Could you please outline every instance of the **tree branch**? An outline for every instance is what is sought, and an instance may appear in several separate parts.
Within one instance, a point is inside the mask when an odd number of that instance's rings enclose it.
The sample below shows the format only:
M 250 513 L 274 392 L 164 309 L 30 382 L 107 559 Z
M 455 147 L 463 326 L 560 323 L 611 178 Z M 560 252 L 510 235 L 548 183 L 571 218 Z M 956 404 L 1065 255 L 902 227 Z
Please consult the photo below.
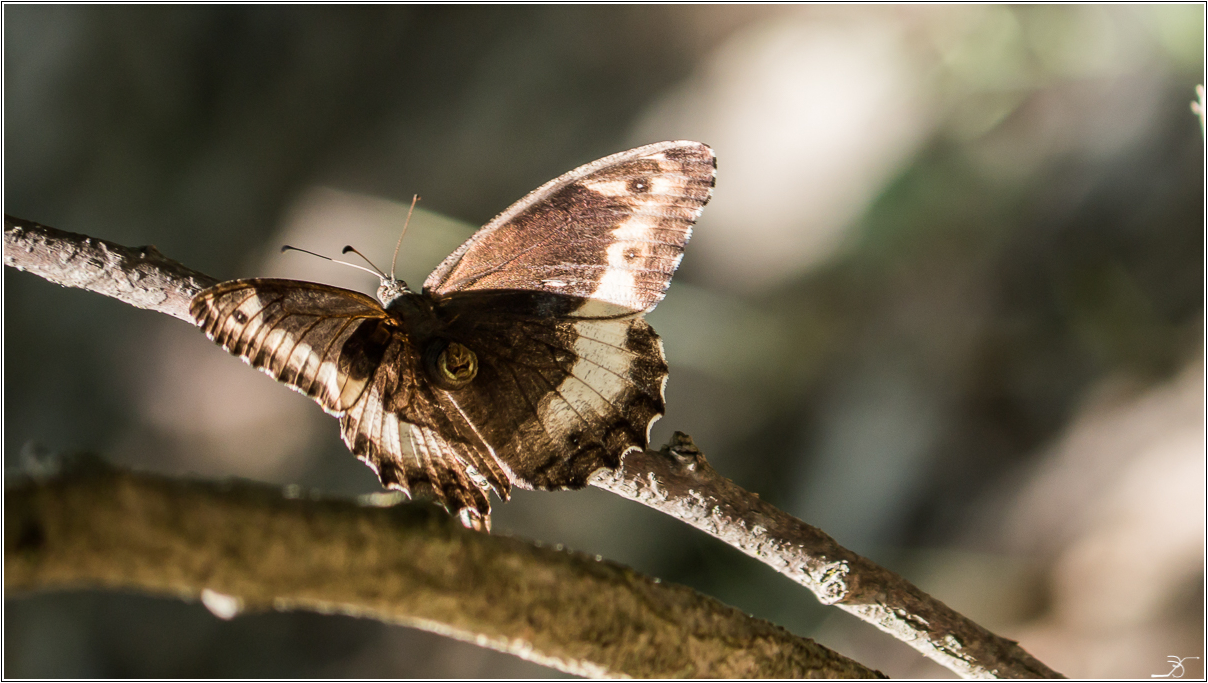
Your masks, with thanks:
M 120 300 L 136 307 L 167 314 L 193 324 L 189 309 L 190 300 L 199 292 L 218 283 L 216 279 L 193 270 L 163 255 L 153 246 L 131 248 L 108 241 L 59 230 L 6 215 L 4 231 L 4 264 L 20 271 L 27 271 L 59 285 L 84 289 Z
M 628 454 L 617 471 L 597 473 L 592 484 L 677 518 L 738 549 L 812 591 L 822 604 L 835 605 L 886 632 L 965 678 L 1058 678 L 1062 676 L 1028 654 L 1014 641 L 997 636 L 916 587 L 902 577 L 845 548 L 821 530 L 796 519 L 733 483 L 710 466 L 688 436 L 678 432 L 663 450 Z
M 579 553 L 538 547 L 521 540 L 471 532 L 432 505 L 363 507 L 349 501 L 285 498 L 279 488 L 248 482 L 216 484 L 131 473 L 96 465 L 40 482 L 31 479 L 7 489 L 5 499 L 5 592 L 95 587 L 130 590 L 202 601 L 227 617 L 240 610 L 302 609 L 366 617 L 432 631 L 582 676 L 778 678 L 817 677 L 878 677 L 882 675 L 811 641 L 744 614 L 683 586 L 659 583 L 622 566 Z
M 739 549 L 810 589 L 823 603 L 836 605 L 894 636 L 962 676 L 981 678 L 1052 678 L 1061 677 L 1010 640 L 996 636 L 910 584 L 901 577 L 844 548 L 820 530 L 801 522 L 730 482 L 710 467 L 688 437 L 679 434 L 664 452 L 630 453 L 616 472 L 597 474 L 591 484 L 672 515 Z M 163 257 L 152 247 L 135 250 L 5 216 L 5 263 L 67 286 L 79 286 L 188 320 L 188 299 L 214 280 Z

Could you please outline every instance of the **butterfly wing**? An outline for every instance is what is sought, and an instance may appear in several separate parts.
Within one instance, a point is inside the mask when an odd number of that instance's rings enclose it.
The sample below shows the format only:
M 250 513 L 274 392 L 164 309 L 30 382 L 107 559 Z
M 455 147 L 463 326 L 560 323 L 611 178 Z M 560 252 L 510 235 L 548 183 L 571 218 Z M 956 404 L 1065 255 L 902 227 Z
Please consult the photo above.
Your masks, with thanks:
M 477 428 L 517 485 L 540 489 L 581 488 L 596 469 L 617 467 L 625 452 L 647 446 L 649 428 L 664 410 L 663 391 L 667 370 L 658 338 L 639 314 L 612 319 L 582 319 L 570 315 L 584 300 L 550 293 L 490 290 L 458 293 L 439 301 L 441 316 L 451 321 L 443 333 L 473 350 L 478 360 L 477 377 L 465 387 L 445 393 L 451 409 Z
M 678 141 L 648 145 L 607 157 L 574 170 L 538 188 L 493 219 L 451 255 L 425 280 L 424 291 L 439 295 L 468 290 L 531 290 L 579 297 L 593 303 L 580 312 L 650 311 L 662 298 L 681 257 L 693 225 L 710 197 L 717 169 L 712 149 L 698 142 Z
M 351 451 L 376 471 L 384 486 L 434 498 L 456 512 L 469 509 L 485 518 L 491 508 L 483 490 L 490 487 L 506 500 L 510 486 L 492 451 L 458 413 L 449 414 L 440 391 L 415 380 L 421 370 L 420 354 L 394 319 L 377 301 L 357 292 L 292 280 L 254 279 L 225 282 L 201 293 L 192 301 L 191 314 L 207 336 L 254 367 L 317 401 L 326 412 L 340 417 L 344 440 Z
M 480 378 L 462 391 L 471 422 L 482 426 L 501 462 L 506 463 L 517 484 L 539 488 L 578 488 L 596 469 L 617 467 L 626 452 L 648 446 L 650 426 L 665 412 L 664 387 L 668 371 L 660 340 L 640 316 L 660 302 L 680 261 L 693 224 L 710 197 L 717 166 L 711 149 L 702 143 L 680 141 L 648 145 L 605 158 L 565 174 L 526 196 L 477 232 L 433 272 L 424 284 L 451 320 L 465 321 L 464 343 L 479 354 Z

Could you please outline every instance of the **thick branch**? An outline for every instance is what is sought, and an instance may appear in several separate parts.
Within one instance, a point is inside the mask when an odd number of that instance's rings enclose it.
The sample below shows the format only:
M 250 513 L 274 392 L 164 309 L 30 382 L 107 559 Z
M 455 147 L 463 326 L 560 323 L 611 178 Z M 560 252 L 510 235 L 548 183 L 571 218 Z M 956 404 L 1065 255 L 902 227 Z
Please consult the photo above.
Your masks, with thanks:
M 772 624 L 751 617 L 685 587 L 659 583 L 622 566 L 581 554 L 538 547 L 520 540 L 468 531 L 435 507 L 417 504 L 365 508 L 348 501 L 285 498 L 280 490 L 266 485 L 199 483 L 96 467 L 41 483 L 31 480 L 7 490 L 5 500 L 5 592 L 94 587 L 126 589 L 218 604 L 238 604 L 245 610 L 304 609 L 363 616 L 433 631 L 583 676 L 684 677 L 874 677 L 880 674 Z
M 1050 678 L 1061 677 L 1011 641 L 992 634 L 893 573 L 838 545 L 828 535 L 778 510 L 716 473 L 686 437 L 678 436 L 672 451 L 630 453 L 619 471 L 598 476 L 592 484 L 679 518 L 752 556 L 812 590 L 824 604 L 834 604 L 898 638 L 962 676 L 984 678 Z M 147 249 L 153 257 L 108 243 L 47 228 L 6 216 L 5 263 L 37 273 L 51 272 L 53 281 L 116 296 L 101 288 L 77 283 L 104 280 L 145 282 L 129 276 L 129 263 L 153 265 L 163 304 L 155 304 L 154 287 L 135 301 L 125 295 L 116 297 L 138 305 L 187 319 L 187 299 L 197 292 L 199 283 L 213 281 Z M 125 257 L 104 261 L 113 272 L 100 272 L 96 256 L 88 258 L 88 278 L 72 278 L 69 267 L 51 267 L 94 245 L 103 245 L 102 253 L 121 253 Z M 13 248 L 32 240 L 44 247 L 24 254 Z

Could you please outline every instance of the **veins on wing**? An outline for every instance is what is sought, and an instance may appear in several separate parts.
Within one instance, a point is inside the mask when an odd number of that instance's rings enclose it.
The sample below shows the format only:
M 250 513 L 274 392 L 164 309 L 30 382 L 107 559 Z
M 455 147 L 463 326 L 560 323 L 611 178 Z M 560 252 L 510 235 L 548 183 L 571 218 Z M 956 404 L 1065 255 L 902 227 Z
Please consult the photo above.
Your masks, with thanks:
M 348 382 L 351 378 L 351 373 L 340 372 L 338 362 L 335 364 L 337 377 L 343 376 L 343 384 L 340 385 L 339 392 L 335 396 L 336 399 L 343 396 L 343 392 Z M 356 320 L 351 318 L 345 320 L 339 331 L 333 337 L 333 342 L 340 337 L 349 326 Z M 368 386 L 367 382 L 362 388 L 355 399 L 349 402 L 350 407 L 358 402 Z M 348 409 L 340 406 L 339 410 L 345 411 Z
M 443 291 L 459 291 L 471 286 L 479 280 L 489 275 L 499 271 L 509 264 L 523 256 L 529 252 L 544 246 L 553 238 L 548 238 L 534 244 L 511 257 L 482 272 L 462 278 L 453 283 L 440 288 Z
M 539 417 L 540 413 L 536 405 L 534 405 L 522 385 L 511 364 L 505 362 L 501 364 L 512 375 L 513 383 L 529 408 L 532 415 Z M 555 446 L 557 443 L 553 436 L 546 427 L 543 420 L 537 419 L 536 422 L 540 425 L 542 430 L 545 434 L 551 446 Z M 544 377 L 537 373 L 543 380 Z
M 538 338 L 532 338 L 536 342 L 542 344 L 551 349 L 558 349 L 572 354 L 577 360 L 581 360 L 591 364 L 616 377 L 640 393 L 659 402 L 658 397 L 629 377 L 579 354 L 563 345 Z M 525 362 L 520 359 L 504 357 L 500 354 L 491 354 L 488 351 L 488 355 L 500 361 L 497 365 L 506 366 L 510 372 L 513 365 L 532 369 L 549 384 L 553 386 L 539 371 L 543 366 Z M 622 352 L 634 358 L 640 357 L 637 352 L 583 335 L 581 337 Z M 581 377 L 570 373 L 598 394 L 598 390 Z M 529 321 L 518 321 L 523 323 L 536 324 Z M 611 404 L 606 398 L 605 402 Z
M 322 354 L 318 356 L 319 360 L 318 368 L 311 374 L 309 383 L 305 392 L 308 396 L 312 390 L 324 363 L 333 361 L 328 361 L 328 356 L 331 351 L 333 346 L 340 337 L 346 327 L 342 327 L 338 333 L 331 336 L 323 350 Z M 352 403 L 354 406 L 360 400 L 358 396 L 358 401 Z
M 503 269 L 518 259 L 535 250 L 541 249 L 549 245 L 558 235 L 553 234 L 538 241 L 508 258 L 481 272 L 461 278 L 455 282 L 439 288 L 443 291 L 457 291 L 467 288 L 482 279 Z M 601 240 L 588 238 L 561 242 L 566 245 L 594 245 Z M 627 217 L 634 214 L 631 209 L 615 212 L 617 216 L 610 229 L 614 229 L 621 224 L 621 218 Z M 680 246 L 674 243 L 654 242 L 661 244 L 670 244 L 674 246 Z M 499 226 L 503 229 L 507 224 Z
M 437 495 L 442 501 L 448 501 L 443 488 L 444 479 L 436 464 L 436 460 L 440 459 L 443 463 L 445 453 L 440 440 L 435 435 L 432 429 L 421 427 L 418 428 L 424 449 L 424 459 L 422 463 L 423 469 L 431 480 L 431 484 Z M 442 466 L 441 470 L 446 469 Z
M 555 271 L 576 270 L 592 270 L 603 271 L 612 270 L 628 272 L 645 272 L 656 273 L 664 276 L 669 274 L 667 270 L 661 269 L 626 267 L 609 264 L 541 264 L 521 268 L 526 271 L 532 271 L 551 270 Z M 643 255 L 642 260 L 657 259 L 667 261 L 675 261 L 679 256 Z
M 584 427 L 590 428 L 591 424 L 571 401 L 568 400 L 548 378 L 538 373 L 538 376 L 544 381 L 551 391 L 561 397 L 563 401 L 579 418 Z M 607 406 L 612 404 L 605 399 Z M 586 382 L 580 379 L 583 384 L 587 384 Z M 552 435 L 550 440 L 553 441 Z M 539 420 L 538 421 L 543 423 L 543 421 Z
M 242 340 L 253 321 L 259 320 L 259 326 L 254 329 L 251 334 L 247 335 L 247 344 L 245 350 L 237 353 L 250 360 L 253 354 L 258 354 L 264 341 L 260 339 L 263 330 L 268 330 L 262 334 L 266 337 L 279 321 L 271 322 L 268 319 L 271 313 L 270 308 L 280 309 L 280 303 L 285 299 L 282 297 L 275 300 L 270 301 L 261 306 L 244 324 L 236 340 Z M 246 300 L 256 297 L 255 293 Z
M 243 323 L 237 338 L 242 338 L 251 323 L 261 317 L 265 312 L 269 305 L 277 305 L 284 299 L 282 298 L 261 306 L 248 320 Z M 239 310 L 246 302 L 258 297 L 254 291 L 245 298 L 237 303 L 231 311 L 223 316 L 221 322 L 225 323 L 226 319 L 233 317 L 235 312 Z M 236 335 L 226 335 L 227 339 Z M 254 339 L 249 339 L 249 345 Z M 257 328 L 256 333 L 260 330 Z M 252 337 L 256 336 L 253 333 Z
M 283 379 L 290 368 L 290 362 L 299 345 L 302 341 L 316 326 L 322 322 L 322 318 L 316 316 L 313 322 L 300 329 L 301 330 L 292 337 L 293 345 L 290 349 L 288 354 L 283 361 L 281 370 L 279 374 L 279 379 L 288 384 L 297 384 L 298 374 L 304 370 L 305 366 L 295 371 L 294 376 L 290 379 Z

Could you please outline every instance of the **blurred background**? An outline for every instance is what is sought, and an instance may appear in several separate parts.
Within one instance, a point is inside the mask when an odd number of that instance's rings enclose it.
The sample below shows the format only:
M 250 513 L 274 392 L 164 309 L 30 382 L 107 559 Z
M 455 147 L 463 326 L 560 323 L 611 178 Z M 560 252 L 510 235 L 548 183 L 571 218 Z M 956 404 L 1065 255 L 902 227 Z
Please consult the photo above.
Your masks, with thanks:
M 1071 677 L 1143 677 L 1169 673 L 1168 656 L 1204 656 L 1204 143 L 1188 104 L 1204 70 L 1203 6 L 653 7 L 174 7 L 4 6 L 4 208 L 6 213 L 129 245 L 154 244 L 169 256 L 216 277 L 285 276 L 374 291 L 370 275 L 277 249 L 284 242 L 332 255 L 350 243 L 385 265 L 414 192 L 424 197 L 400 255 L 400 275 L 414 285 L 478 226 L 538 185 L 580 164 L 648 142 L 688 138 L 712 144 L 720 160 L 717 186 L 665 301 L 649 316 L 669 356 L 668 415 L 654 428 L 656 446 L 677 429 L 691 434 L 719 472 L 889 568 Z M 374 476 L 342 447 L 336 422 L 308 401 L 231 358 L 185 323 L 4 269 L 4 466 L 10 474 L 36 454 L 90 450 L 128 467 L 209 478 L 242 477 L 351 495 L 380 490 Z M 222 621 L 197 604 L 103 591 L 5 598 L 5 677 L 530 677 L 560 673 L 427 633 L 350 618 L 304 614 L 255 614 Z M 564 544 L 694 588 L 899 677 L 951 675 L 902 644 L 833 608 L 766 567 L 674 520 L 597 490 L 517 494 L 495 510 L 495 532 Z M 1187 660 L 1187 678 L 1203 677 L 1203 660 Z

